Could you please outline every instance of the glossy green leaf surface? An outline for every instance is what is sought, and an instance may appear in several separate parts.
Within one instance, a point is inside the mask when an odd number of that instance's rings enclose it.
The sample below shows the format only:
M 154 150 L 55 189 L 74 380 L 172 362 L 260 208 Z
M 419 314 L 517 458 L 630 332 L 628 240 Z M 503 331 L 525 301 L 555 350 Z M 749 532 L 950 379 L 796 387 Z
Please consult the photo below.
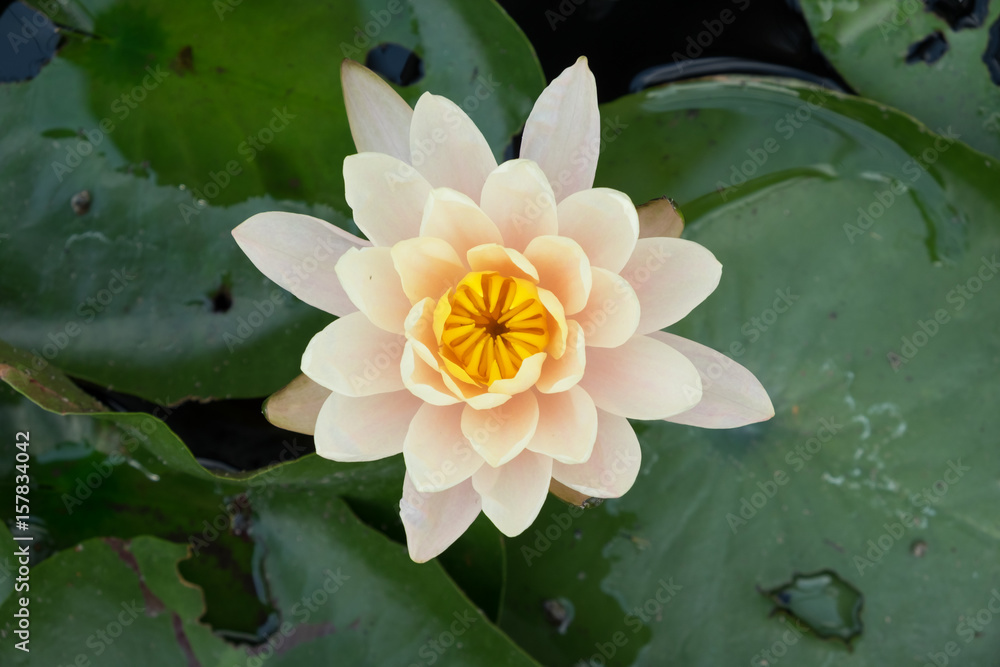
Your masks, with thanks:
M 638 202 L 666 194 L 676 198 L 688 221 L 685 236 L 711 249 L 725 267 L 719 289 L 671 331 L 723 351 L 753 371 L 768 390 L 777 412 L 773 421 L 740 429 L 711 431 L 660 423 L 635 423 L 643 448 L 642 471 L 630 493 L 573 517 L 564 505 L 551 499 L 532 528 L 508 545 L 508 585 L 503 628 L 546 664 L 851 665 L 923 664 L 952 646 L 966 665 L 992 666 L 1000 647 L 998 630 L 975 620 L 1000 586 L 1000 460 L 996 455 L 998 385 L 1000 293 L 1000 167 L 960 143 L 944 142 L 905 116 L 870 102 L 820 92 L 790 82 L 723 79 L 669 86 L 604 105 L 603 118 L 623 128 L 602 153 L 596 184 L 622 189 Z M 774 604 L 760 593 L 788 582 L 796 574 L 830 569 L 864 596 L 864 630 L 851 651 L 770 614 Z M 576 613 L 562 635 L 543 605 L 562 598 Z M 910 161 L 937 142 L 943 151 L 927 172 Z M 786 118 L 801 109 L 809 120 L 794 128 Z
M 273 9 L 248 3 L 96 1 L 68 2 L 58 19 L 85 32 L 70 34 L 62 52 L 33 81 L 0 87 L 0 155 L 0 195 L 6 203 L 0 217 L 0 337 L 32 354 L 36 368 L 51 363 L 85 379 L 167 405 L 189 397 L 263 396 L 278 389 L 298 372 L 299 358 L 310 337 L 332 319 L 270 284 L 243 255 L 230 235 L 230 230 L 257 211 L 280 210 L 310 214 L 357 233 L 343 198 L 342 161 L 354 151 L 340 89 L 340 62 L 347 56 L 364 61 L 368 50 L 384 42 L 401 44 L 421 57 L 424 77 L 398 90 L 411 105 L 428 89 L 458 101 L 479 125 L 498 157 L 523 123 L 544 81 L 530 44 L 493 2 L 359 2 L 285 4 L 277 29 Z
M 912 115 L 939 133 L 952 128 L 966 144 L 1000 159 L 1000 5 L 983 1 L 927 3 L 917 0 L 898 2 L 891 0 L 802 0 L 800 6 L 821 49 L 844 79 L 861 95 L 887 104 Z M 949 20 L 926 9 L 928 3 L 955 9 L 955 18 Z

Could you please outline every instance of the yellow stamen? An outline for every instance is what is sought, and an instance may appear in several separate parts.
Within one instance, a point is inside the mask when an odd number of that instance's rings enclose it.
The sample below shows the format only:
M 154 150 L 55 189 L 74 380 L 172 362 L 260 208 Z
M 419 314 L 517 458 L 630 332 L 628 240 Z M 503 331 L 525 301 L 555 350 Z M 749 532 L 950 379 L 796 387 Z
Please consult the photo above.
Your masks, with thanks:
M 448 367 L 456 366 L 475 382 L 488 386 L 497 380 L 514 378 L 525 358 L 543 351 L 549 342 L 548 313 L 541 303 L 536 287 L 529 281 L 519 278 L 505 277 L 493 272 L 471 272 L 455 288 L 442 296 L 435 309 L 434 328 L 440 344 L 440 352 Z

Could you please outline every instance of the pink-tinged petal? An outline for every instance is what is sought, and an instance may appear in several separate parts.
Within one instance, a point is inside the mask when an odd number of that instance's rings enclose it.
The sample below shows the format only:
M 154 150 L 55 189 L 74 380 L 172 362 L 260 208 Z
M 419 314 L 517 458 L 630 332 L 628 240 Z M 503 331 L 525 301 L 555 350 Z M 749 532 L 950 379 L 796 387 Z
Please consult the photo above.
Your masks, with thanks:
M 496 380 L 489 387 L 489 393 L 511 395 L 516 395 L 526 391 L 536 384 L 540 376 L 544 363 L 548 356 L 545 352 L 529 356 L 523 360 L 521 366 L 513 378 Z
M 489 175 L 483 188 L 480 202 L 483 211 L 496 223 L 502 234 L 504 246 L 523 252 L 529 242 L 537 236 L 557 235 L 558 225 L 555 197 L 543 171 L 536 163 L 529 160 L 515 159 L 503 163 Z
M 550 457 L 560 462 L 571 464 L 582 463 L 589 459 L 594 446 L 597 432 L 597 411 L 593 401 L 587 393 L 577 385 L 567 391 L 553 394 L 537 394 L 539 420 L 533 439 L 527 444 L 527 449 Z
M 243 252 L 262 273 L 279 286 L 289 291 L 305 303 L 337 316 L 344 316 L 357 310 L 341 286 L 335 272 L 335 264 L 349 248 L 366 247 L 370 244 L 322 220 L 306 215 L 281 212 L 268 212 L 254 215 L 232 230 L 232 235 Z
M 317 453 L 324 458 L 345 462 L 370 461 L 396 455 L 403 451 L 404 442 L 410 423 L 417 411 L 425 403 L 405 390 L 395 392 L 362 397 L 350 397 L 332 393 L 323 405 L 316 424 L 315 441 Z
M 388 332 L 373 325 L 363 313 L 356 312 L 336 320 L 312 338 L 302 356 L 301 370 L 315 382 L 340 394 L 357 397 L 398 391 L 404 388 L 400 372 L 400 362 L 405 340 L 402 336 Z
M 702 399 L 701 382 L 697 368 L 684 355 L 665 343 L 646 336 L 636 336 L 618 348 L 588 348 L 587 353 L 587 370 L 580 384 L 591 396 L 598 408 L 619 416 L 637 419 L 665 419 L 690 409 Z
M 452 247 L 444 240 L 432 237 L 421 237 L 401 241 L 392 247 L 391 254 L 394 266 L 400 277 L 404 292 L 413 304 L 425 298 L 438 299 L 461 280 L 467 272 L 460 258 Z
M 506 276 L 526 279 L 538 283 L 538 272 L 525 257 L 518 251 L 495 244 L 485 244 L 470 249 L 466 255 L 471 271 L 495 271 Z
M 553 293 L 543 288 L 537 288 L 539 299 L 548 314 L 548 328 L 550 339 L 546 351 L 553 359 L 560 359 L 566 351 L 568 332 L 568 324 L 562 304 Z
M 539 286 L 551 291 L 560 301 L 566 315 L 573 315 L 585 307 L 591 290 L 592 276 L 590 263 L 585 252 L 573 239 L 557 236 L 541 236 L 532 240 L 525 250 L 524 255 L 539 272 Z
M 417 170 L 400 160 L 380 153 L 361 153 L 345 157 L 343 168 L 346 201 L 352 210 L 355 222 L 364 234 L 377 246 L 389 247 L 398 242 L 418 235 L 426 200 L 432 190 L 431 186 Z
M 379 247 L 371 247 L 362 249 L 351 249 L 341 257 L 336 266 L 336 273 L 344 289 L 354 304 L 374 324 L 384 330 L 399 334 L 404 333 L 404 322 L 411 307 L 410 301 L 403 291 L 401 281 L 395 269 L 389 248 Z
M 684 228 L 684 218 L 682 213 L 675 205 L 673 201 L 666 197 L 662 197 L 645 203 L 636 208 L 639 221 L 639 238 L 667 237 L 672 238 L 680 238 Z
M 472 477 L 473 488 L 481 495 L 483 510 L 500 531 L 509 537 L 514 537 L 526 530 L 536 518 L 546 499 L 553 463 L 551 458 L 528 451 L 524 451 L 510 462 L 498 468 L 483 466 Z
M 582 325 L 588 346 L 609 348 L 621 346 L 635 334 L 640 320 L 640 306 L 638 298 L 633 289 L 624 278 L 605 269 L 594 267 L 593 272 L 593 285 L 587 306 L 573 318 Z
M 408 340 L 404 346 L 402 357 L 400 363 L 400 371 L 404 387 L 425 402 L 438 406 L 446 406 L 456 404 L 461 400 L 444 382 L 440 371 L 430 365 L 415 352 L 415 342 Z
M 536 386 L 538 390 L 544 393 L 557 393 L 566 391 L 577 384 L 584 376 L 587 361 L 586 357 L 585 338 L 581 325 L 570 319 L 567 323 L 567 340 L 564 354 L 558 360 L 550 356 L 544 365 Z
M 638 216 L 632 201 L 623 193 L 609 188 L 597 188 L 578 192 L 561 201 L 558 206 L 559 235 L 572 238 L 583 248 L 592 266 L 604 268 L 617 274 L 621 271 L 633 253 L 639 232 Z
M 459 538 L 471 525 L 481 511 L 481 496 L 474 490 L 471 479 L 444 491 L 435 493 L 420 493 L 413 484 L 410 475 L 405 475 L 400 510 L 400 514 L 406 535 L 409 554 L 414 562 L 423 563 L 439 555 Z
M 330 390 L 314 382 L 305 375 L 301 373 L 289 384 L 266 399 L 263 405 L 264 416 L 272 424 L 284 429 L 313 436 L 320 409 L 330 394 Z
M 514 396 L 502 406 L 488 410 L 477 410 L 467 405 L 461 415 L 461 430 L 474 450 L 491 466 L 496 467 L 506 464 L 522 452 L 535 433 L 539 418 L 538 405 L 534 392 L 526 391 Z
M 449 99 L 424 92 L 415 106 L 410 131 L 410 161 L 434 187 L 447 187 L 460 191 L 478 203 L 486 179 L 498 165 L 486 140 L 475 124 L 461 108 Z
M 672 238 L 650 238 L 638 240 L 634 253 L 621 274 L 633 287 L 639 299 L 641 312 L 638 334 L 646 334 L 674 324 L 685 316 L 713 292 L 720 281 L 722 266 L 710 251 L 698 244 L 690 241 Z
M 554 462 L 552 472 L 553 478 L 565 485 L 589 497 L 606 498 L 618 498 L 631 488 L 638 474 L 641 464 L 641 449 L 633 428 L 625 418 L 598 410 L 596 441 L 591 456 L 585 463 L 567 464 L 558 461 Z
M 402 448 L 407 471 L 415 487 L 422 492 L 437 492 L 450 488 L 466 480 L 483 465 L 483 459 L 470 445 L 463 433 L 463 412 L 467 407 L 458 405 L 442 407 L 424 403 L 417 411 L 409 425 Z
M 410 158 L 409 133 L 413 111 L 405 101 L 384 81 L 376 74 L 353 60 L 343 60 L 341 67 L 341 79 L 349 123 L 357 152 L 373 151 L 387 154 L 407 162 Z
M 460 257 L 465 257 L 470 248 L 488 243 L 497 244 L 501 242 L 500 232 L 490 218 L 470 199 L 460 192 L 447 188 L 437 188 L 432 190 L 426 202 L 420 229 L 420 237 L 435 237 L 447 241 Z
M 588 68 L 586 57 L 581 57 L 549 84 L 537 100 L 526 122 L 519 156 L 536 161 L 546 175 L 559 201 L 576 192 L 592 188 L 600 147 L 600 121 L 595 78 Z
M 750 371 L 725 355 L 698 343 L 666 332 L 653 332 L 650 336 L 666 343 L 686 356 L 697 368 L 701 377 L 703 394 L 700 402 L 691 409 L 668 418 L 671 422 L 706 428 L 734 428 L 768 420 L 774 416 L 774 409 L 766 390 Z

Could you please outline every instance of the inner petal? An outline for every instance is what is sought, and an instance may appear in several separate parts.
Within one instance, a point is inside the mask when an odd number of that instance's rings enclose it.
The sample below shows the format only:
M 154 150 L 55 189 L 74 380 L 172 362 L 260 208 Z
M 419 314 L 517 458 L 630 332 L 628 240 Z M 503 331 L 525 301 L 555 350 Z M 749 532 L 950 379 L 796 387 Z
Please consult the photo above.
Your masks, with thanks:
M 497 380 L 514 378 L 526 358 L 545 350 L 549 342 L 548 312 L 540 300 L 538 290 L 532 282 L 521 278 L 505 276 L 493 271 L 469 272 L 455 288 L 442 296 L 435 310 L 435 331 L 438 335 L 442 358 L 458 367 L 474 383 L 487 387 Z

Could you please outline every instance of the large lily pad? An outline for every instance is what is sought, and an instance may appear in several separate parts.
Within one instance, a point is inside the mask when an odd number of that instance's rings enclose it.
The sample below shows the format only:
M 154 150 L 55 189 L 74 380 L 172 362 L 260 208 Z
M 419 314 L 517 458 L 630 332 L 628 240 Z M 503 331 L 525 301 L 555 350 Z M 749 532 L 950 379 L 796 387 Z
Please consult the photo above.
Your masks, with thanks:
M 983 0 L 970 0 L 965 2 L 910 0 L 802 0 L 799 4 L 821 49 L 844 78 L 862 95 L 888 104 L 913 115 L 932 128 L 941 131 L 951 127 L 971 146 L 1000 159 L 1000 4 Z M 938 13 L 927 10 L 931 5 Z
M 720 288 L 673 331 L 726 352 L 754 371 L 768 389 L 778 413 L 771 422 L 731 431 L 709 431 L 662 423 L 636 423 L 643 447 L 643 471 L 627 496 L 573 518 L 562 504 L 551 500 L 534 527 L 508 545 L 508 589 L 502 627 L 546 664 L 825 665 L 933 664 L 935 657 L 959 650 L 962 664 L 992 666 L 1000 648 L 1000 632 L 984 611 L 1000 585 L 1000 458 L 996 454 L 998 383 L 1000 291 L 1000 167 L 961 143 L 949 143 L 928 171 L 912 169 L 911 157 L 947 144 L 908 117 L 870 102 L 817 91 L 792 82 L 726 79 L 670 86 L 623 99 L 601 109 L 625 128 L 605 149 L 597 183 L 622 189 L 639 202 L 665 193 L 675 197 L 689 220 L 685 235 L 711 248 L 725 267 Z M 850 652 L 844 644 L 822 639 L 840 628 L 810 631 L 797 620 L 770 614 L 775 603 L 760 593 L 790 583 L 795 575 L 831 570 L 846 583 L 833 591 L 861 591 L 863 631 Z M 546 603 L 554 600 L 576 611 L 561 635 Z M 808 112 L 810 121 L 789 132 L 786 115 Z M 811 618 L 818 629 L 835 616 L 818 605 Z
M 311 214 L 356 232 L 343 198 L 342 161 L 353 149 L 339 82 L 339 66 L 345 55 L 361 59 L 379 42 L 396 42 L 421 57 L 424 77 L 399 91 L 411 104 L 427 89 L 462 102 L 500 155 L 523 122 L 544 82 L 530 44 L 492 1 L 473 7 L 454 1 L 321 4 L 297 1 L 283 6 L 278 30 L 273 13 L 252 3 L 156 2 L 69 2 L 57 19 L 84 32 L 68 34 L 68 45 L 33 81 L 0 87 L 1 154 L 0 177 L 0 337 L 32 354 L 34 367 L 55 364 L 77 376 L 167 405 L 189 397 L 263 396 L 279 388 L 297 373 L 300 355 L 310 337 L 332 319 L 267 282 L 238 249 L 228 232 L 250 215 L 269 209 Z

